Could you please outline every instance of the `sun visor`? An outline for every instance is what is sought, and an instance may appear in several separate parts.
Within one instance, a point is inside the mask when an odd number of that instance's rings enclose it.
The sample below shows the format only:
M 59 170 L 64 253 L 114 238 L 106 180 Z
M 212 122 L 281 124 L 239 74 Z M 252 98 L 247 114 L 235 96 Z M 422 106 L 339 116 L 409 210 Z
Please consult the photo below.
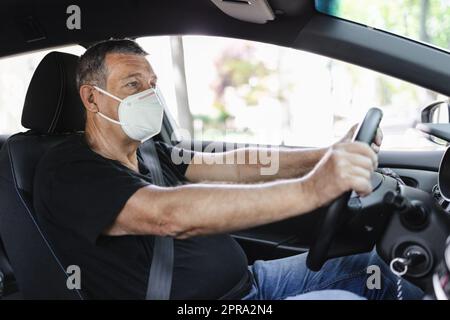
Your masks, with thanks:
M 262 24 L 275 19 L 275 15 L 272 9 L 266 0 L 211 0 L 218 8 L 226 14 L 236 19 L 248 22 Z

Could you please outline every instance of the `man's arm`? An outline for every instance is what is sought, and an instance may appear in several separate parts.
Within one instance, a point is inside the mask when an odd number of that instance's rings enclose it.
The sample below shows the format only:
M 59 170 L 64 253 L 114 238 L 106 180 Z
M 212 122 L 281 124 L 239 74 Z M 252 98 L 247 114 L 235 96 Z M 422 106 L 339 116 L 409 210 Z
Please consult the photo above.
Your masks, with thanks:
M 325 154 L 328 148 L 313 149 L 261 148 L 243 148 L 222 153 L 199 153 L 195 154 L 186 172 L 187 179 L 193 182 L 214 181 L 223 181 L 237 183 L 249 183 L 270 181 L 280 179 L 286 179 L 302 177 L 312 170 L 312 169 Z
M 245 185 L 241 184 L 194 184 L 168 188 L 149 186 L 140 189 L 129 199 L 111 227 L 104 232 L 109 235 L 143 234 L 166 235 L 182 239 L 194 236 L 230 232 L 282 220 L 311 211 L 323 205 L 351 188 L 362 195 L 371 193 L 370 176 L 376 165 L 377 159 L 372 149 L 361 143 L 345 143 L 332 147 L 314 169 L 306 177 L 260 184 Z
M 249 183 L 271 181 L 279 179 L 285 179 L 301 177 L 309 173 L 330 148 L 303 149 L 295 148 L 297 149 L 278 148 L 244 148 L 222 153 L 197 153 L 191 161 L 186 172 L 187 179 L 193 182 L 214 181 L 223 181 L 235 183 Z M 374 142 L 370 147 L 378 154 L 383 137 L 381 129 L 378 129 Z M 346 135 L 335 144 L 332 147 L 340 143 L 350 142 L 358 125 L 354 125 L 346 134 Z

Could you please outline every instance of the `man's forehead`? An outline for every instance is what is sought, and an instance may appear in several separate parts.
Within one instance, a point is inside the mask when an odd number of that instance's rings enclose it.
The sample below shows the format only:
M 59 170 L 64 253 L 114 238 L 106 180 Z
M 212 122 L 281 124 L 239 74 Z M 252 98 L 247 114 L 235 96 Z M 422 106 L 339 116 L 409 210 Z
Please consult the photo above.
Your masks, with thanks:
M 153 70 L 149 62 L 144 55 L 126 54 L 115 53 L 111 53 L 106 55 L 105 59 L 105 63 L 109 76 L 120 79 L 120 78 L 124 78 L 134 74 L 138 74 L 140 73 L 144 75 L 147 74 L 153 77 L 154 73 Z

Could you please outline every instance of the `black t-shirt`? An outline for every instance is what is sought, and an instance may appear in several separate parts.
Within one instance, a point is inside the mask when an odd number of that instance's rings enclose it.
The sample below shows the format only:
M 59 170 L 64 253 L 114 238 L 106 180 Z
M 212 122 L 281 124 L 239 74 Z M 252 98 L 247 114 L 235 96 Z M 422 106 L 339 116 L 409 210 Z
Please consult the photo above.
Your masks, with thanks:
M 34 189 L 34 205 L 38 219 L 65 267 L 76 264 L 81 270 L 81 289 L 88 299 L 144 299 L 152 257 L 153 236 L 106 236 L 101 233 L 111 225 L 129 198 L 139 189 L 153 183 L 151 177 L 138 152 L 140 174 L 116 161 L 105 158 L 90 149 L 83 133 L 72 136 L 46 153 L 38 165 L 36 171 Z M 240 298 L 248 291 L 250 284 L 248 273 L 246 256 L 237 242 L 228 235 L 221 234 L 208 236 L 194 237 L 183 240 L 174 239 L 174 266 L 171 299 L 219 299 L 230 290 L 234 292 L 227 298 Z M 185 173 L 187 165 L 175 165 L 171 160 L 172 146 L 157 141 L 156 146 L 166 184 L 170 186 L 186 183 Z M 181 153 L 190 151 L 180 149 L 175 151 Z

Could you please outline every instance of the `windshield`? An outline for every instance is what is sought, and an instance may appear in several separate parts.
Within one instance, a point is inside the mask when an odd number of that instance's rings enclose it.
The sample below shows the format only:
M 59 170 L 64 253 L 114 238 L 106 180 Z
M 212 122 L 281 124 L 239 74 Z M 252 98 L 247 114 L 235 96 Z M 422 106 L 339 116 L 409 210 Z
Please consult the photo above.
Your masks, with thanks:
M 366 25 L 400 35 L 414 40 L 423 42 L 450 51 L 450 0 L 344 0 L 316 0 L 316 8 L 320 12 Z

